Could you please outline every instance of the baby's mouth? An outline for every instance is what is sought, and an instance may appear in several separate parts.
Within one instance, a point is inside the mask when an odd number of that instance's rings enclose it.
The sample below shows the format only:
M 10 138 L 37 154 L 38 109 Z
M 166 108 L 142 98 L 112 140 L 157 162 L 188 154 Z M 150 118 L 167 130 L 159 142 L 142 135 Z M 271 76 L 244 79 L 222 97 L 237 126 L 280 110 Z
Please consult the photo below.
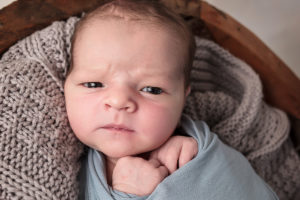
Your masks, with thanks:
M 100 128 L 102 128 L 108 130 L 122 132 L 133 132 L 135 131 L 131 129 L 124 125 L 120 124 L 108 124 L 106 125 Z

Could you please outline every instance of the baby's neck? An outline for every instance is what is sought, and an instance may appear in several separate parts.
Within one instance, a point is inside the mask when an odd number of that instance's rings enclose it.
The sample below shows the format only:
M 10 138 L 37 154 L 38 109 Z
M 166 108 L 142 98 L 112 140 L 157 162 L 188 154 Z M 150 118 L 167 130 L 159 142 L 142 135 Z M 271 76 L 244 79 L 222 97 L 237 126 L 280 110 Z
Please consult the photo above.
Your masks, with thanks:
M 115 159 L 107 158 L 106 156 L 106 174 L 107 182 L 109 186 L 112 186 L 112 179 L 113 171 L 118 160 L 119 159 Z

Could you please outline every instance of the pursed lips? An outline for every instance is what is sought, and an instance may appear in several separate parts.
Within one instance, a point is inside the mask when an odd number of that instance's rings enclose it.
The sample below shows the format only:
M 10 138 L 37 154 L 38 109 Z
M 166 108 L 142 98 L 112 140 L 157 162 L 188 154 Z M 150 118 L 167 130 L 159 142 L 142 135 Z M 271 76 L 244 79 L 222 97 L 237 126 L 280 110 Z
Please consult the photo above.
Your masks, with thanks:
M 133 132 L 135 131 L 131 129 L 124 125 L 120 124 L 108 124 L 106 125 L 100 128 L 102 128 L 108 130 L 114 131 L 125 132 Z

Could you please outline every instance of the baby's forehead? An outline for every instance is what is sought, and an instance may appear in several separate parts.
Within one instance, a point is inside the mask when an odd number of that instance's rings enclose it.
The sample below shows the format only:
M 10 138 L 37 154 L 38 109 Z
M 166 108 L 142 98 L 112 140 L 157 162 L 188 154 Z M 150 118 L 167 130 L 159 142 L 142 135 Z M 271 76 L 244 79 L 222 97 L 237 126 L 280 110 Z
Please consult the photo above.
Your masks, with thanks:
M 175 73 L 176 77 L 180 77 L 183 73 L 186 56 L 187 49 L 187 45 L 185 41 L 173 30 L 169 27 L 164 26 L 160 24 L 149 21 L 142 21 L 128 20 L 112 18 L 102 19 L 94 19 L 87 24 L 78 32 L 77 39 L 76 43 L 72 45 L 80 47 L 80 43 L 90 37 L 91 30 L 104 26 L 105 32 L 109 32 L 110 24 L 116 23 L 124 24 L 124 23 L 131 27 L 129 28 L 136 29 L 140 34 L 141 30 L 146 30 L 149 34 L 153 33 L 154 34 L 160 32 L 165 36 L 169 38 L 172 42 L 171 47 L 168 49 L 169 53 L 175 54 L 177 55 L 175 59 L 181 63 L 181 67 L 177 67 L 171 71 Z M 79 57 L 88 52 L 81 51 L 77 51 L 75 47 L 73 47 L 73 53 L 72 51 L 73 60 L 77 60 L 76 57 Z M 169 67 L 168 63 L 165 67 L 168 68 Z M 141 41 L 147 39 L 148 38 L 143 38 Z M 151 37 L 152 36 L 148 34 L 147 37 Z
M 174 52 L 178 51 L 182 52 L 182 56 L 185 57 L 185 54 L 188 50 L 188 44 L 186 40 L 181 37 L 173 30 L 168 27 L 164 26 L 161 24 L 156 24 L 151 22 L 133 21 L 125 21 L 120 19 L 116 19 L 112 18 L 114 19 L 109 19 L 105 20 L 101 19 L 95 20 L 88 25 L 82 28 L 82 30 L 78 31 L 77 35 L 76 40 L 72 45 L 77 47 L 80 42 L 85 41 L 92 37 L 91 33 L 98 31 L 97 35 L 93 38 L 96 40 L 100 38 L 103 32 L 105 32 L 105 36 L 110 34 L 111 28 L 116 32 L 124 33 L 123 29 L 124 25 L 128 27 L 128 30 L 125 31 L 125 34 L 135 34 L 137 31 L 140 36 L 138 41 L 144 42 L 142 41 L 147 40 L 157 37 L 157 35 L 164 38 L 164 40 L 156 40 L 157 43 L 162 42 L 168 41 L 170 47 L 169 52 Z M 127 38 L 125 36 L 120 40 L 126 40 Z M 109 42 L 111 37 L 106 37 Z M 147 48 L 152 46 L 155 44 L 147 46 Z M 76 49 L 74 46 L 72 50 Z M 114 24 L 120 24 L 120 26 Z

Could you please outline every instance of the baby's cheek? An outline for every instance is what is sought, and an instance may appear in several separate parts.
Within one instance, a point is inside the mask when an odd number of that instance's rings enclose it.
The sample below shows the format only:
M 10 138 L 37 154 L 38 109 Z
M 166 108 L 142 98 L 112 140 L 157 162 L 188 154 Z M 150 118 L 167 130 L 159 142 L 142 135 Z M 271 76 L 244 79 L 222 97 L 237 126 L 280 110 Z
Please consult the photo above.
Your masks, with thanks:
M 84 126 L 85 126 L 83 121 L 82 120 L 83 117 L 80 117 L 79 113 L 79 109 L 75 107 L 74 107 L 67 109 L 69 110 L 68 113 L 69 113 L 68 116 L 71 127 L 73 131 L 78 138 L 80 138 L 80 136 L 84 131 Z
M 174 129 L 176 128 L 178 116 L 175 116 L 174 111 L 167 106 L 161 105 L 151 105 L 151 104 L 144 108 L 144 112 L 140 113 L 141 122 L 144 126 L 144 132 L 151 135 L 148 137 L 150 137 L 154 140 L 159 141 L 163 141 L 163 142 L 172 134 Z
M 78 137 L 86 132 L 87 127 L 91 127 L 90 124 L 92 122 L 91 118 L 92 113 L 91 113 L 93 105 L 87 99 L 81 98 L 73 98 L 71 102 L 70 100 L 67 105 L 67 111 L 70 124 L 73 130 Z

